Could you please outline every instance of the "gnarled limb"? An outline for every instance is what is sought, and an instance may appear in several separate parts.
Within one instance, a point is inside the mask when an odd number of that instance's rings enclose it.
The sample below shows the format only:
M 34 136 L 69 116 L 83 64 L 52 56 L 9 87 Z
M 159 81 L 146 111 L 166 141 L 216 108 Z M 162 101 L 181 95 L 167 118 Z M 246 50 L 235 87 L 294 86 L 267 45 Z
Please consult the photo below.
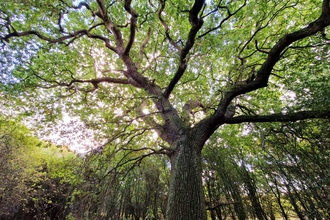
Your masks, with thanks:
M 191 28 L 188 35 L 188 39 L 186 40 L 185 47 L 181 50 L 178 68 L 174 76 L 171 80 L 169 84 L 164 93 L 164 96 L 167 100 L 176 85 L 183 75 L 187 67 L 187 56 L 190 51 L 194 45 L 196 36 L 203 24 L 203 20 L 200 18 L 198 18 L 198 15 L 201 10 L 203 6 L 205 1 L 203 0 L 196 0 L 189 14 L 189 20 L 192 27 Z
M 117 52 L 116 48 L 111 45 L 109 39 L 103 36 L 95 34 L 90 33 L 90 31 L 100 25 L 96 25 L 91 28 L 87 30 L 79 30 L 57 38 L 52 38 L 45 35 L 38 31 L 32 30 L 20 32 L 16 32 L 16 31 L 10 33 L 1 38 L 0 40 L 3 41 L 9 42 L 11 38 L 16 37 L 22 37 L 32 35 L 36 36 L 40 39 L 50 43 L 65 43 L 68 39 L 71 44 L 75 39 L 82 37 L 83 36 L 87 36 L 90 38 L 101 40 L 105 43 L 106 47 L 115 52 Z
M 130 51 L 133 45 L 135 38 L 136 31 L 137 19 L 138 15 L 131 6 L 131 0 L 125 0 L 125 5 L 124 7 L 127 12 L 131 15 L 130 24 L 130 34 L 128 43 L 125 49 L 125 54 L 129 54 Z
M 240 116 L 229 118 L 225 118 L 223 122 L 226 124 L 236 124 L 244 122 L 293 122 L 301 120 L 319 118 L 330 118 L 330 110 L 318 110 L 314 111 L 302 111 L 293 113 L 283 114 L 260 115 L 250 115 Z
M 232 99 L 239 95 L 253 91 L 267 86 L 269 78 L 273 69 L 275 65 L 280 59 L 284 51 L 293 43 L 313 35 L 321 31 L 326 27 L 330 25 L 330 13 L 326 16 L 322 15 L 328 10 L 325 10 L 319 18 L 306 27 L 299 30 L 291 33 L 284 36 L 277 42 L 269 52 L 267 57 L 261 67 L 257 72 L 256 77 L 253 81 L 244 85 L 240 85 L 236 86 L 232 89 L 224 94 L 223 98 L 220 102 L 217 110 L 215 115 L 217 119 L 223 118 L 225 111 Z

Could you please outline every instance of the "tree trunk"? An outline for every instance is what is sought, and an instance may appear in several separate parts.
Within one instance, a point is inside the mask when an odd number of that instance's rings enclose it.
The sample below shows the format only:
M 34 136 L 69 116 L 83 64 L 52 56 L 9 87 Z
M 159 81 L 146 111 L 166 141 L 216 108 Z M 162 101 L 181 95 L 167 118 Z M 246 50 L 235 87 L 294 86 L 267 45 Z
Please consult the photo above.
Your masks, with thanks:
M 288 217 L 282 204 L 281 199 L 281 193 L 278 186 L 278 182 L 277 182 L 276 178 L 274 178 L 274 182 L 273 182 L 275 185 L 276 192 L 271 188 L 274 188 L 270 186 L 273 193 L 277 201 L 279 206 L 282 213 L 282 217 L 286 220 L 288 220 Z
M 266 220 L 267 218 L 265 213 L 261 205 L 257 194 L 256 185 L 255 185 L 253 177 L 251 177 L 249 172 L 244 164 L 240 167 L 242 168 L 242 173 L 244 182 L 246 187 L 248 191 L 248 195 L 254 209 L 256 215 L 259 220 Z
M 244 207 L 242 200 L 241 195 L 242 194 L 240 188 L 234 183 L 237 182 L 232 176 L 228 175 L 228 167 L 225 167 L 225 163 L 223 161 L 223 166 L 220 174 L 222 179 L 223 179 L 225 188 L 228 193 L 226 193 L 226 196 L 228 201 L 232 200 L 235 202 L 234 205 L 234 209 L 236 213 L 239 220 L 243 220 L 247 219 L 247 216 L 245 212 Z
M 206 220 L 206 212 L 202 182 L 201 151 L 202 146 L 198 138 L 191 135 L 181 135 L 172 145 L 177 149 L 171 156 L 171 177 L 169 195 L 167 207 L 166 218 L 168 220 Z
M 303 212 L 299 207 L 296 200 L 294 195 L 293 194 L 291 190 L 291 188 L 289 184 L 285 184 L 288 194 L 290 202 L 294 209 L 294 210 L 298 216 L 300 220 L 304 220 L 305 218 Z
M 221 208 L 219 207 L 218 207 L 215 209 L 218 219 L 221 220 L 223 219 L 222 216 Z

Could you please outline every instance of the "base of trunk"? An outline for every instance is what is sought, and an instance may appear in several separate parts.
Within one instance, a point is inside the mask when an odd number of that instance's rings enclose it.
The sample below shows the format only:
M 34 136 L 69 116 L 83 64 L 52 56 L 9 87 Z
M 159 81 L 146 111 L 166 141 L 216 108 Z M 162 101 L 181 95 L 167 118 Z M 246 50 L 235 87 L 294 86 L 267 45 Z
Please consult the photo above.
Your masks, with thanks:
M 202 182 L 201 152 L 199 147 L 190 138 L 182 138 L 180 141 L 176 142 L 178 151 L 173 154 L 171 158 L 171 179 L 168 203 L 166 217 L 167 220 L 206 220 L 206 212 L 204 200 L 204 194 Z

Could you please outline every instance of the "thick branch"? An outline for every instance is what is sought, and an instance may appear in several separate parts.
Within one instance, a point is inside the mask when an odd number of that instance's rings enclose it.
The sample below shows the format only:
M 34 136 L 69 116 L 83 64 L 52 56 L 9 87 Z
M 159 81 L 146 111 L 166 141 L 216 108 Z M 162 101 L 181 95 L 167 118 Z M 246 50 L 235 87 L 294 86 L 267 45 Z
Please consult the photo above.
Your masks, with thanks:
M 63 87 L 67 87 L 68 89 L 72 89 L 76 92 L 73 93 L 77 92 L 75 91 L 92 92 L 98 89 L 100 83 L 105 83 L 124 84 L 130 84 L 129 80 L 125 79 L 115 78 L 106 77 L 93 79 L 89 80 L 84 80 L 74 79 L 67 83 L 55 81 L 56 80 L 48 80 L 36 74 L 34 74 L 35 76 L 44 81 L 48 83 L 52 83 L 52 85 L 48 86 L 44 86 L 38 85 L 39 87 L 46 88 Z M 88 90 L 77 88 L 74 84 L 77 83 L 91 83 L 93 86 L 93 88 Z
M 322 118 L 330 118 L 330 110 L 327 110 L 323 111 L 304 111 L 286 114 L 277 114 L 267 115 L 251 116 L 245 115 L 247 116 L 239 116 L 231 118 L 226 118 L 224 119 L 224 123 L 229 124 L 236 124 L 244 122 L 293 122 L 301 120 L 309 119 Z
M 245 84 L 236 86 L 225 94 L 218 107 L 216 114 L 216 118 L 220 118 L 223 117 L 227 107 L 233 98 L 239 95 L 262 88 L 267 86 L 270 75 L 275 65 L 280 59 L 283 53 L 291 44 L 295 42 L 316 34 L 318 32 L 322 31 L 326 27 L 330 25 L 330 14 L 326 17 L 321 17 L 307 26 L 307 27 L 286 35 L 279 40 L 273 47 L 269 52 L 267 57 L 265 61 L 257 72 L 256 78 L 251 82 Z
M 69 84 L 66 84 L 69 86 L 73 84 L 74 83 L 92 83 L 96 88 L 99 83 L 107 82 L 106 83 L 123 84 L 130 84 L 128 80 L 126 79 L 114 78 L 106 77 L 102 77 L 104 78 L 99 78 L 88 80 L 80 80 L 76 79 L 72 80 Z
M 120 55 L 125 52 L 124 51 L 123 38 L 121 33 L 117 26 L 113 23 L 107 13 L 107 10 L 104 4 L 104 0 L 97 0 L 97 1 L 99 8 L 99 12 L 95 14 L 103 20 L 105 27 L 112 32 L 115 37 L 116 41 L 116 45 L 117 47 L 115 51 L 118 55 Z
M 125 9 L 129 14 L 130 12 L 131 17 L 130 22 L 130 35 L 129 40 L 124 53 L 127 54 L 128 54 L 133 45 L 135 39 L 136 29 L 137 20 L 138 14 L 132 9 L 131 4 L 131 0 L 125 0 Z
M 330 15 L 330 0 L 323 0 L 322 7 L 322 12 L 321 17 L 326 17 Z
M 25 36 L 34 35 L 41 39 L 50 43 L 62 43 L 69 39 L 73 40 L 77 38 L 85 35 L 89 37 L 90 38 L 98 39 L 104 41 L 106 47 L 115 52 L 116 52 L 116 48 L 110 45 L 110 40 L 100 35 L 92 34 L 89 31 L 91 30 L 79 30 L 64 36 L 62 36 L 58 38 L 51 38 L 44 35 L 37 31 L 31 30 L 30 31 L 18 32 L 14 32 L 10 33 L 0 40 L 3 40 L 9 42 L 9 39 L 15 37 L 21 37 Z
M 182 50 L 180 56 L 179 65 L 177 70 L 174 76 L 171 80 L 169 84 L 164 93 L 164 96 L 167 100 L 176 85 L 183 75 L 187 67 L 187 56 L 189 52 L 193 46 L 195 42 L 195 38 L 198 32 L 202 26 L 204 21 L 200 18 L 198 18 L 198 15 L 204 3 L 204 0 L 196 0 L 190 12 L 189 16 L 189 20 L 192 26 L 189 32 L 187 41 L 186 42 L 185 46 Z
M 39 32 L 38 31 L 30 30 L 31 31 L 18 32 L 14 32 L 10 33 L 3 38 L 1 39 L 9 42 L 9 39 L 15 37 L 21 37 L 30 35 L 34 35 L 41 39 L 51 43 L 57 43 L 62 42 L 68 39 L 81 35 L 87 34 L 87 30 L 80 30 L 75 32 L 68 35 L 57 38 L 50 38 L 43 35 Z
M 280 59 L 283 53 L 292 43 L 316 34 L 317 32 L 321 31 L 326 27 L 330 25 L 330 14 L 325 16 L 321 16 L 315 21 L 306 27 L 286 35 L 281 38 L 273 47 L 269 52 L 267 57 L 261 67 L 257 72 L 256 78 L 250 82 L 246 82 L 241 85 L 237 85 L 223 95 L 223 97 L 220 101 L 215 113 L 196 124 L 194 128 L 196 131 L 201 130 L 200 135 L 201 139 L 206 140 L 209 138 L 218 127 L 225 123 L 230 124 L 236 124 L 244 122 L 268 122 L 277 121 L 281 122 L 302 120 L 312 118 L 329 118 L 330 111 L 304 111 L 285 115 L 283 114 L 278 114 L 263 116 L 251 116 L 225 117 L 226 110 L 233 99 L 239 95 L 247 93 L 267 86 L 270 75 L 275 65 Z M 324 3 L 328 7 L 328 3 Z M 323 2 L 329 2 L 328 0 Z
M 239 53 L 238 52 L 238 57 L 240 57 L 242 59 L 247 58 L 253 55 L 256 51 L 254 51 L 248 55 L 243 58 L 242 57 L 241 55 L 250 42 L 254 39 L 257 34 L 265 28 L 269 26 L 269 25 L 278 15 L 281 12 L 288 8 L 295 7 L 298 3 L 296 2 L 290 5 L 288 0 L 282 7 L 281 6 L 278 10 L 274 11 L 273 15 L 268 19 L 265 24 L 261 24 L 267 19 L 264 17 L 262 18 L 256 22 L 256 29 L 249 39 L 243 44 L 241 49 Z M 259 51 L 258 48 L 257 51 Z M 256 45 L 257 47 L 257 42 Z
M 195 2 L 189 13 L 189 20 L 193 27 L 194 26 L 198 26 L 200 21 L 200 18 L 199 20 L 198 15 L 202 8 L 205 2 L 205 0 L 195 0 Z
M 141 119 L 151 128 L 156 132 L 158 136 L 162 138 L 164 140 L 168 142 L 171 142 L 171 140 L 167 138 L 167 136 L 163 125 L 158 124 L 151 116 L 153 115 L 151 114 L 159 114 L 159 112 L 152 113 L 148 114 L 145 114 L 143 111 L 146 106 L 146 101 L 143 101 L 139 107 L 137 108 L 137 112 Z

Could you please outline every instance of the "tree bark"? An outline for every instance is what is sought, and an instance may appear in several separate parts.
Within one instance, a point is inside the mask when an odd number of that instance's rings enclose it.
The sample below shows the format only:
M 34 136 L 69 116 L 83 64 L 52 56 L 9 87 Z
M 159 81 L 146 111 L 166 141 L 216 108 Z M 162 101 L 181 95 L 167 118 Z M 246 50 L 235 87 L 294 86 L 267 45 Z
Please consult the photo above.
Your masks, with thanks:
M 177 150 L 170 156 L 171 160 L 171 178 L 169 194 L 166 217 L 167 220 L 206 220 L 206 212 L 202 180 L 201 153 L 201 147 L 197 137 L 192 137 L 192 135 L 183 134 L 172 144 Z
M 242 168 L 242 174 L 248 193 L 249 199 L 250 199 L 256 215 L 259 220 L 266 220 L 267 218 L 265 213 L 261 205 L 258 197 L 257 192 L 256 186 L 255 186 L 253 177 L 250 176 L 249 172 L 244 164 L 243 164 L 241 168 Z
M 285 184 L 285 186 L 287 190 L 290 202 L 294 209 L 294 210 L 298 216 L 300 220 L 304 220 L 305 218 L 304 214 L 302 214 L 306 212 L 306 208 L 304 207 L 304 203 L 304 202 L 303 201 L 301 201 L 300 197 L 298 196 L 298 201 L 299 201 L 302 205 L 304 209 L 304 211 L 301 210 L 297 202 L 297 200 L 291 190 L 291 186 L 290 185 L 292 184 Z M 299 194 L 295 193 L 295 195 L 297 195 Z

